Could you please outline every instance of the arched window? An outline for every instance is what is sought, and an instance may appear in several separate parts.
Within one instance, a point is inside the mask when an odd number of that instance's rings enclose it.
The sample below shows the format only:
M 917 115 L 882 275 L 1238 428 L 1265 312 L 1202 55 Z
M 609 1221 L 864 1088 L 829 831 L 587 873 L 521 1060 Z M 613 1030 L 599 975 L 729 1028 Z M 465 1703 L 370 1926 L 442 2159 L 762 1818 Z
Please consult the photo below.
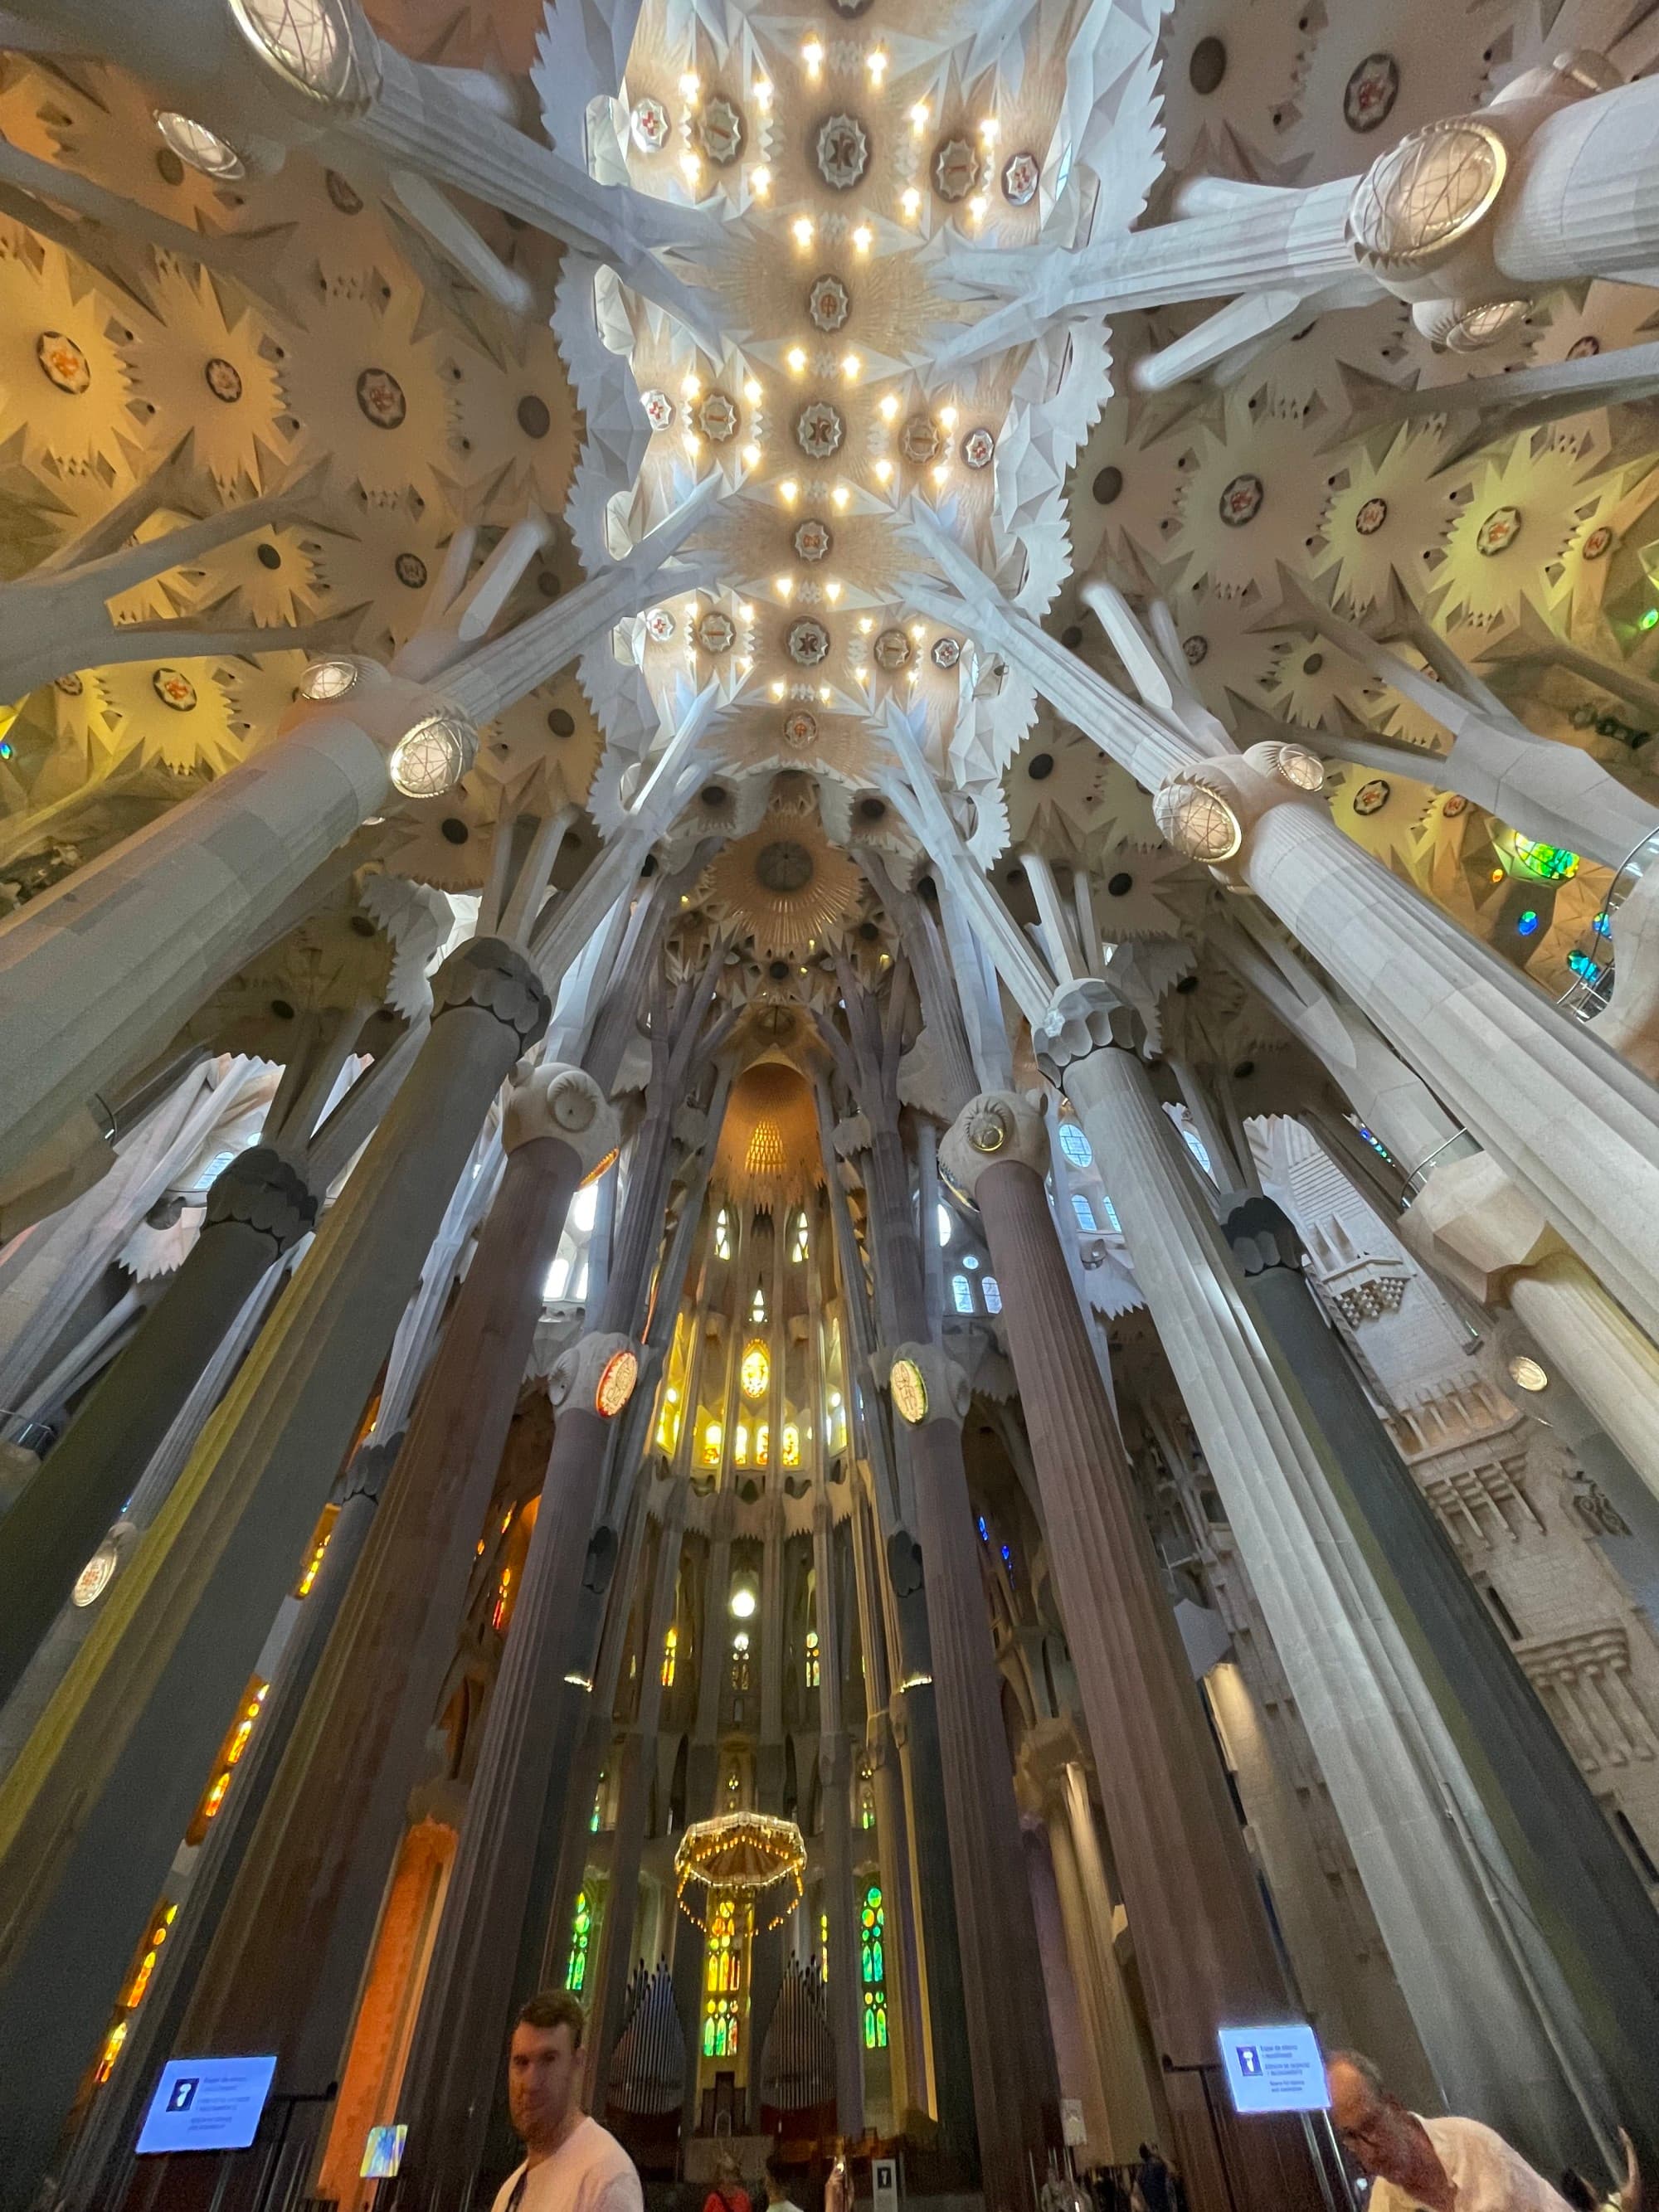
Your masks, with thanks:
M 1063 1156 L 1072 1164 L 1081 1169 L 1087 1169 L 1092 1164 L 1093 1156 L 1091 1145 L 1085 1132 L 1076 1123 L 1061 1121 L 1059 1129 L 1059 1141 Z
M 864 2041 L 866 2050 L 886 2049 L 889 2042 L 884 1972 L 884 1912 L 881 1887 L 872 1882 L 865 1892 L 860 1922 L 860 1975 L 863 2001 Z
M 1109 1197 L 1103 1195 L 1102 1202 L 1106 1219 L 1106 1226 L 1114 1234 L 1121 1234 L 1121 1223 L 1115 1209 Z
M 764 1322 L 767 1317 L 767 1308 L 763 1288 L 757 1283 L 750 1305 L 750 1316 L 754 1322 Z
M 1211 1158 L 1206 1147 L 1189 1123 L 1182 1123 L 1181 1132 L 1188 1149 L 1201 1169 L 1214 1180 L 1214 1172 Z
M 951 1241 L 953 1229 L 952 1218 L 949 1208 L 941 1201 L 936 1206 L 936 1224 L 938 1241 L 941 1247 L 948 1246 Z
M 993 1315 L 1000 1313 L 1002 1310 L 1002 1301 L 999 1281 L 994 1275 L 987 1274 L 981 1278 L 981 1287 L 987 1312 Z
M 1084 1193 L 1075 1192 L 1072 1194 L 1072 1205 L 1079 1227 L 1086 1232 L 1096 1233 L 1097 1226 L 1088 1197 Z
M 749 1429 L 745 1423 L 738 1422 L 734 1430 L 734 1455 L 736 1463 L 741 1467 L 749 1463 L 750 1439 Z
M 566 1988 L 580 1996 L 585 1990 L 590 1943 L 592 1932 L 593 1917 L 588 1893 L 584 1889 L 579 1892 L 574 1916 L 567 1971 Z
M 661 1686 L 665 1688 L 672 1688 L 677 1670 L 678 1641 L 678 1626 L 671 1624 L 665 1633 L 660 1674 Z
M 756 1431 L 754 1463 L 763 1468 L 769 1464 L 769 1424 L 763 1422 L 757 1425 Z
M 731 1255 L 730 1217 L 727 1209 L 722 1206 L 717 1213 L 714 1226 L 714 1250 L 716 1257 L 722 1261 L 729 1261 Z
M 731 1686 L 734 1692 L 744 1692 L 750 1688 L 750 1637 L 746 1630 L 738 1629 L 732 1638 L 730 1674 Z
M 960 1314 L 971 1314 L 975 1310 L 970 1281 L 967 1275 L 958 1273 L 951 1277 L 951 1291 L 954 1310 Z
M 739 1383 L 744 1395 L 753 1401 L 765 1395 L 770 1376 L 770 1359 L 766 1344 L 761 1339 L 754 1339 L 745 1346 L 740 1364 Z
M 702 2051 L 705 2057 L 733 2058 L 738 2052 L 742 1957 L 735 1900 L 727 1897 L 716 1902 L 710 1922 L 706 1958 Z
M 590 1819 L 590 1832 L 598 1833 L 601 1827 L 605 1777 L 603 1770 L 599 1776 Z
M 860 1826 L 861 1830 L 869 1831 L 875 1827 L 876 1815 L 872 1781 L 867 1771 L 860 1776 L 859 1792 Z
M 782 1430 L 782 1455 L 781 1464 L 787 1468 L 795 1468 L 800 1466 L 800 1431 L 795 1424 L 787 1424 Z
M 820 1686 L 820 1643 L 817 1629 L 808 1629 L 805 1641 L 805 1682 L 807 1689 L 817 1689 Z
M 705 1426 L 700 1454 L 701 1464 L 705 1467 L 718 1467 L 720 1459 L 723 1437 L 722 1423 L 712 1420 Z
M 803 1262 L 809 1257 L 809 1230 L 806 1212 L 803 1208 L 796 1216 L 791 1254 L 792 1262 Z
M 830 1449 L 839 1450 L 845 1446 L 847 1434 L 847 1413 L 840 1391 L 831 1391 L 827 1398 L 830 1413 Z

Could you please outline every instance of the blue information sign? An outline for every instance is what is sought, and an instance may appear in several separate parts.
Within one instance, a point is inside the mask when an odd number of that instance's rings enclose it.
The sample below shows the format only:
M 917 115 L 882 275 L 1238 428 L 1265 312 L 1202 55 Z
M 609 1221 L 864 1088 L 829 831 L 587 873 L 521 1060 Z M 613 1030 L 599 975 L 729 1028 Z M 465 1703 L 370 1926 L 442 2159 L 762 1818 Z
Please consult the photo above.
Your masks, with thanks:
M 135 2147 L 138 2154 L 246 2148 L 252 2142 L 277 2064 L 274 2056 L 170 2059 L 165 2063 Z
M 1312 2028 L 1303 2022 L 1221 2029 L 1218 2039 L 1234 2109 L 1240 2114 L 1325 2111 L 1330 2103 L 1322 2055 Z

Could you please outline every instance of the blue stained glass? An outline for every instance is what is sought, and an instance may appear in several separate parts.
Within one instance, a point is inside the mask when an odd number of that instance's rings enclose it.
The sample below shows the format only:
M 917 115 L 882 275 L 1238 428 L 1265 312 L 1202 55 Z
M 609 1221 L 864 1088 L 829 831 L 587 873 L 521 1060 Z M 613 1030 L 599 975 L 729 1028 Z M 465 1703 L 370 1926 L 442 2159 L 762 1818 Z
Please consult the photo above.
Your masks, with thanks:
M 1540 926 L 1540 917 L 1536 910 L 1528 908 L 1521 913 L 1516 924 L 1517 933 L 1524 937 L 1528 937 L 1536 933 Z
M 1069 1163 L 1079 1168 L 1088 1168 L 1092 1163 L 1093 1156 L 1091 1143 L 1084 1131 L 1074 1123 L 1063 1122 L 1060 1125 L 1059 1138 L 1061 1152 Z

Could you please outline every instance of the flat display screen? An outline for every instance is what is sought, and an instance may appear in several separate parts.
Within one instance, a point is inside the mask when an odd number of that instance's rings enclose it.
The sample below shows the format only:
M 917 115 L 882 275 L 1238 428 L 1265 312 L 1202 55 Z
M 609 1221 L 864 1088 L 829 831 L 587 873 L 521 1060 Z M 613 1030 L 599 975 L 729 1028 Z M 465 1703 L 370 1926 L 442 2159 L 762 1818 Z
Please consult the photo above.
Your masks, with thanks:
M 135 2146 L 138 2155 L 245 2148 L 252 2143 L 276 2070 L 276 2056 L 172 2058 L 165 2063 Z
M 1329 2104 L 1322 2058 L 1313 2029 L 1304 2022 L 1222 2029 L 1218 2039 L 1235 2111 L 1240 2114 L 1325 2111 Z

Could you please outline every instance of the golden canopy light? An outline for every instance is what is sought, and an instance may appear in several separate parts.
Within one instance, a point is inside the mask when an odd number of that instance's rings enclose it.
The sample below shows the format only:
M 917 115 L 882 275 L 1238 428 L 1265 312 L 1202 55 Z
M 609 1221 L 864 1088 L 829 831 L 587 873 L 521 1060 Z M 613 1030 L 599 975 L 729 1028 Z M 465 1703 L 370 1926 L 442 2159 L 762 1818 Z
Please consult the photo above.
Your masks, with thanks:
M 800 1832 L 795 1822 L 757 1812 L 741 1811 L 693 1824 L 685 1832 L 674 1858 L 679 1908 L 699 1929 L 707 1934 L 715 1899 L 749 1899 L 758 1926 L 777 1928 L 801 1899 L 806 1855 Z
M 720 1132 L 713 1184 L 723 1200 L 769 1209 L 781 1221 L 786 1211 L 806 1201 L 821 1181 L 823 1173 L 812 1094 L 799 1071 L 784 1060 L 768 1059 L 753 1062 L 733 1084 Z

